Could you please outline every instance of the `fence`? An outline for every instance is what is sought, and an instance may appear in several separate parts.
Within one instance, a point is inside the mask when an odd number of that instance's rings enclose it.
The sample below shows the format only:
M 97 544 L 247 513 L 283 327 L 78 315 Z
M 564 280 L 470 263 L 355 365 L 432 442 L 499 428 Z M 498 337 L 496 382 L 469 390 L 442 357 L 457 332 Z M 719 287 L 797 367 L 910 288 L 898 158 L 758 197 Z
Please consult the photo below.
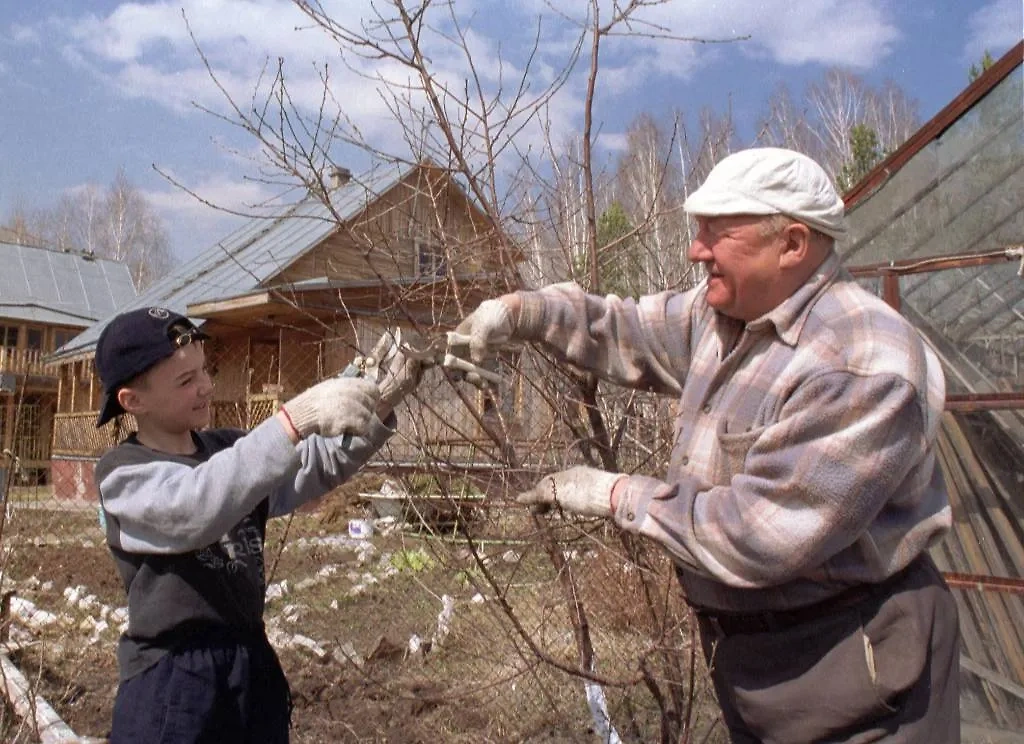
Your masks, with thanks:
M 55 374 L 55 369 L 50 365 L 44 363 L 45 353 L 37 349 L 23 349 L 7 347 L 0 347 L 0 371 L 23 375 L 51 376 Z

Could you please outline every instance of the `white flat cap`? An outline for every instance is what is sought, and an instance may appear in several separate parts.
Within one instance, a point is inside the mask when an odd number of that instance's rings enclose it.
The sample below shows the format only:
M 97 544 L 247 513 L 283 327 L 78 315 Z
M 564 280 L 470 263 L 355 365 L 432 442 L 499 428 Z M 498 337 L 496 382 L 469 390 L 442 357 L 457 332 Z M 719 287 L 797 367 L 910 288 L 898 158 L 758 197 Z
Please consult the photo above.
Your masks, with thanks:
M 798 152 L 780 148 L 750 148 L 727 156 L 714 167 L 704 182 L 684 203 L 684 210 L 689 214 L 704 216 L 784 214 L 834 238 L 839 238 L 845 233 L 844 204 L 827 174 L 814 160 Z

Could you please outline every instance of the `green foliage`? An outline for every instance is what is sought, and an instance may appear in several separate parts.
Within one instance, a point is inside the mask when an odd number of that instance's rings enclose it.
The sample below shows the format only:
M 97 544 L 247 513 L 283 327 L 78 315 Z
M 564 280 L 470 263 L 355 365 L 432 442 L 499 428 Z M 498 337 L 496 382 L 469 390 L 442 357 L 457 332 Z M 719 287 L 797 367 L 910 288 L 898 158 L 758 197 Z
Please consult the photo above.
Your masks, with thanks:
M 988 50 L 986 49 L 980 61 L 971 65 L 969 69 L 969 81 L 972 82 L 977 79 L 980 75 L 991 67 L 995 61 Z
M 882 159 L 883 155 L 877 134 L 874 129 L 865 124 L 857 124 L 850 129 L 850 138 L 852 155 L 850 160 L 840 169 L 836 179 L 840 192 L 845 192 L 851 188 L 858 182 Z
M 480 583 L 484 580 L 483 574 L 478 567 L 472 567 L 467 569 L 461 569 L 456 572 L 454 579 L 462 589 L 468 589 Z
M 403 549 L 395 552 L 391 557 L 389 561 L 390 565 L 400 571 L 408 571 L 414 573 L 418 573 L 434 568 L 435 562 L 425 550 L 421 548 L 416 549 Z
M 596 241 L 598 250 L 598 263 L 601 283 L 600 290 L 603 294 L 611 293 L 623 297 L 641 295 L 641 246 L 633 234 L 635 228 L 621 203 L 615 201 L 598 217 Z M 573 271 L 581 285 L 590 290 L 590 267 L 588 258 L 584 253 L 574 260 Z

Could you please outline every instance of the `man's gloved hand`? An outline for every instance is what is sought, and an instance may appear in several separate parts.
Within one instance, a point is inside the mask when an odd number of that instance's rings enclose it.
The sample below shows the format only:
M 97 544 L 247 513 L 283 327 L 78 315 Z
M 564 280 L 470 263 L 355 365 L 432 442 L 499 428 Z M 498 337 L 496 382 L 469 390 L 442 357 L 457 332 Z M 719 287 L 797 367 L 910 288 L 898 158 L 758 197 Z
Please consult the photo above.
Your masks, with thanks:
M 585 516 L 606 517 L 611 515 L 611 494 L 615 485 L 625 474 L 609 472 L 584 466 L 578 466 L 543 477 L 532 489 L 522 493 L 517 499 L 517 503 L 544 507 L 556 503 L 564 509 Z
M 449 346 L 455 356 L 464 356 L 464 348 L 468 345 L 471 362 L 479 365 L 494 354 L 494 350 L 508 342 L 511 338 L 514 330 L 511 309 L 500 299 L 491 299 L 481 303 L 478 308 L 465 318 L 449 336 Z M 458 353 L 461 346 L 463 353 Z
M 388 361 L 379 384 L 381 403 L 392 409 L 417 387 L 422 378 L 425 364 L 423 360 L 413 358 L 409 356 L 399 347 L 394 356 Z
M 380 392 L 376 383 L 366 378 L 346 377 L 335 377 L 324 381 L 308 389 L 283 405 L 282 409 L 301 438 L 316 433 L 326 437 L 335 437 L 346 433 L 358 436 L 367 436 L 380 396 Z

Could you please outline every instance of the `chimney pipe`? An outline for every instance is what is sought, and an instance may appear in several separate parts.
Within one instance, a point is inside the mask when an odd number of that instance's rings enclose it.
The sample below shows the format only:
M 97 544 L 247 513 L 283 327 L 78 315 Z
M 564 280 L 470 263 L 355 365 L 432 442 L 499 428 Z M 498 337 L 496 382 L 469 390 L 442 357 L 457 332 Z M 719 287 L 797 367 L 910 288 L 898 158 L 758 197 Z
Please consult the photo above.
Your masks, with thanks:
M 330 174 L 330 186 L 332 189 L 336 189 L 351 181 L 351 171 L 347 168 L 339 166 L 332 167 Z

